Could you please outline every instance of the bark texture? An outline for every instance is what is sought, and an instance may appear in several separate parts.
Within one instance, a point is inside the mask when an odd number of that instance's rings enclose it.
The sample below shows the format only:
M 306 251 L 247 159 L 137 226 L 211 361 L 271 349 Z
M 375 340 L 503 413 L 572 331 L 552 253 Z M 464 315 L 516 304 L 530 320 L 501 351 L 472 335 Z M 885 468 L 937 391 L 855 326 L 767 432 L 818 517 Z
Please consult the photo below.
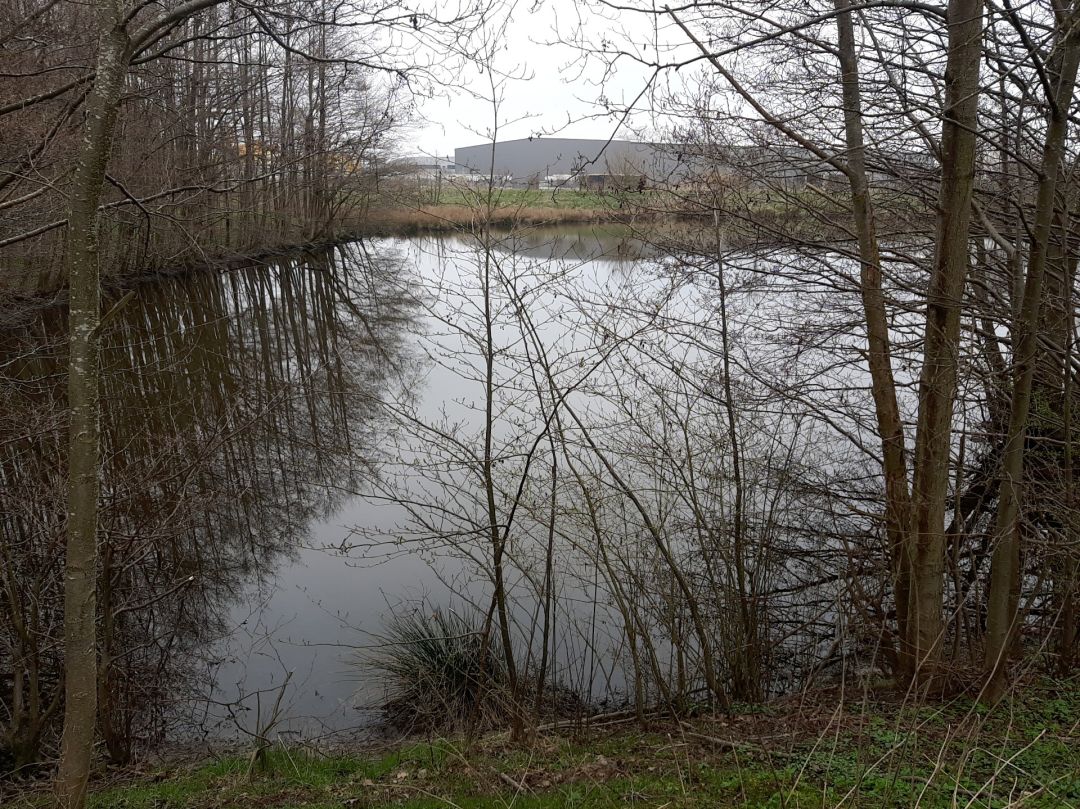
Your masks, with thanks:
M 940 150 L 941 175 L 934 260 L 928 285 L 924 337 L 924 357 L 919 384 L 919 406 L 912 495 L 913 536 L 908 540 L 908 562 L 912 572 L 908 598 L 909 612 L 907 633 L 915 680 L 933 680 L 938 672 L 943 628 L 944 518 L 948 488 L 952 421 L 956 389 L 961 301 L 969 266 L 969 243 L 977 138 L 980 60 L 984 21 L 982 0 L 950 0 L 948 7 L 948 47 L 945 82 L 945 102 Z
M 907 634 L 910 572 L 905 553 L 910 526 L 911 505 L 904 432 L 898 405 L 892 361 L 888 319 L 882 285 L 882 274 L 873 203 L 870 195 L 866 170 L 861 91 L 850 0 L 834 0 L 837 11 L 838 45 L 847 154 L 846 173 L 850 184 L 853 214 L 859 250 L 860 270 L 860 290 L 867 335 L 867 354 L 878 433 L 881 441 L 886 497 L 886 530 L 889 546 L 899 643 L 897 669 L 902 676 L 911 674 L 912 656 Z
M 1031 405 L 1048 250 L 1056 205 L 1056 194 L 1068 127 L 1068 112 L 1073 98 L 1080 55 L 1080 15 L 1075 6 L 1062 25 L 1051 66 L 1053 97 L 1048 99 L 1049 117 L 1040 169 L 1034 226 L 1030 240 L 1028 265 L 1019 312 L 1013 326 L 1012 394 L 1005 448 L 1002 459 L 1000 491 L 994 531 L 994 546 L 987 609 L 987 632 L 984 664 L 987 676 L 986 698 L 995 702 L 1003 695 L 1007 682 L 1007 659 L 1015 631 L 1021 570 L 1021 503 L 1023 495 L 1025 445 Z
M 65 640 L 65 710 L 60 762 L 56 783 L 57 800 L 62 809 L 78 809 L 85 804 L 97 715 L 96 579 L 100 444 L 99 423 L 99 358 L 98 327 L 100 315 L 99 268 L 97 249 L 97 214 L 126 71 L 128 37 L 122 26 L 123 12 L 118 0 L 99 0 L 97 11 L 100 31 L 94 87 L 88 100 L 85 126 L 71 195 L 66 260 L 70 294 L 69 326 L 70 344 L 68 392 L 70 415 L 68 520 L 65 568 L 64 636 Z

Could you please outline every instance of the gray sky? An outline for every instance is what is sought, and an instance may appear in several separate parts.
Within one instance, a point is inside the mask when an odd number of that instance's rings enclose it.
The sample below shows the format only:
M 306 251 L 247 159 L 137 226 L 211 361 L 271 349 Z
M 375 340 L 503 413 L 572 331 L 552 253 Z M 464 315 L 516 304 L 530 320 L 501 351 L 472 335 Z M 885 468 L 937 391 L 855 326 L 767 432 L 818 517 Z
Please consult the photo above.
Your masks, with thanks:
M 527 137 L 540 132 L 568 137 L 607 138 L 614 132 L 618 121 L 603 115 L 595 101 L 603 94 L 617 103 L 632 100 L 646 83 L 647 71 L 627 63 L 602 89 L 599 85 L 601 70 L 599 63 L 584 66 L 575 63 L 580 55 L 576 49 L 558 40 L 569 38 L 582 22 L 586 37 L 595 42 L 606 34 L 619 38 L 627 36 L 640 46 L 653 38 L 645 20 L 622 14 L 618 20 L 601 16 L 594 5 L 566 0 L 544 0 L 535 7 L 520 1 L 514 9 L 504 37 L 496 38 L 495 71 L 514 76 L 503 83 L 498 140 Z M 417 101 L 418 125 L 402 145 L 403 152 L 452 155 L 454 148 L 483 142 L 489 138 L 496 118 L 490 101 L 474 97 L 473 93 L 490 96 L 490 78 L 474 66 L 466 70 L 459 87 L 447 88 L 443 96 Z M 647 118 L 637 117 L 637 125 L 648 125 Z

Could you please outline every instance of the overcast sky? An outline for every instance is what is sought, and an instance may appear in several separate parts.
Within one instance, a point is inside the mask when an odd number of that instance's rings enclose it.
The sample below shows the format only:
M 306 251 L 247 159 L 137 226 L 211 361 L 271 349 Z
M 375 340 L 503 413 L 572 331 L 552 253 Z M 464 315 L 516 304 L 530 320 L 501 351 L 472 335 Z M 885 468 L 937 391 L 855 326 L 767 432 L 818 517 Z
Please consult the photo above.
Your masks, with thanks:
M 527 137 L 537 133 L 556 134 L 563 137 L 610 138 L 618 122 L 602 115 L 596 101 L 603 94 L 617 103 L 635 98 L 647 82 L 647 70 L 627 65 L 603 88 L 599 87 L 600 63 L 581 69 L 578 50 L 559 41 L 569 38 L 582 22 L 586 36 L 595 41 L 605 34 L 618 37 L 628 36 L 640 45 L 652 39 L 647 21 L 623 14 L 617 19 L 601 17 L 594 7 L 571 0 L 544 0 L 533 7 L 527 2 L 517 2 L 495 58 L 496 71 L 521 76 L 504 82 L 498 140 Z M 452 155 L 455 148 L 487 141 L 494 124 L 494 113 L 490 102 L 473 97 L 468 90 L 490 96 L 489 78 L 474 66 L 463 75 L 460 88 L 447 88 L 443 96 L 417 100 L 419 122 L 403 146 L 403 152 Z M 644 117 L 637 118 L 637 125 L 648 125 Z

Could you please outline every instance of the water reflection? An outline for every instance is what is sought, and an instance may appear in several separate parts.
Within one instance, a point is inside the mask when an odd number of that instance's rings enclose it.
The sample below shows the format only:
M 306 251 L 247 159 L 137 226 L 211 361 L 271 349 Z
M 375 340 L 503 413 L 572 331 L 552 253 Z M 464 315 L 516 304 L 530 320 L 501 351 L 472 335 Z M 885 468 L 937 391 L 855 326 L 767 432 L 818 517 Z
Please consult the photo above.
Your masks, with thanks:
M 566 391 L 594 434 L 627 459 L 629 473 L 652 486 L 654 448 L 622 445 L 635 433 L 624 429 L 622 380 L 635 381 L 655 343 L 678 340 L 683 318 L 660 320 L 680 288 L 646 262 L 628 230 L 589 229 L 500 234 L 490 263 L 470 237 L 383 241 L 265 267 L 148 282 L 111 323 L 104 343 L 105 441 L 102 542 L 103 731 L 113 758 L 124 759 L 135 743 L 179 732 L 243 739 L 273 724 L 272 734 L 339 732 L 371 723 L 355 704 L 379 705 L 381 690 L 353 660 L 390 611 L 469 606 L 486 612 L 492 590 L 484 492 L 472 481 L 484 446 L 479 403 L 484 365 L 480 272 L 495 268 L 491 331 L 498 421 L 493 434 L 494 484 L 500 506 L 516 503 L 504 561 L 512 635 L 528 677 L 549 667 L 550 679 L 593 699 L 628 690 L 627 670 L 649 669 L 631 685 L 647 700 L 675 667 L 693 668 L 697 654 L 682 617 L 663 597 L 672 590 L 649 538 L 582 438 L 584 426 L 548 421 L 545 410 Z M 4 597 L 13 608 L 0 614 L 0 697 L 17 709 L 0 731 L 47 746 L 55 741 L 63 518 L 64 312 L 33 313 L 0 335 L 3 371 L 0 455 Z M 678 549 L 688 542 L 676 506 L 664 504 L 666 537 Z M 620 612 L 641 612 L 630 635 Z M 658 603 L 631 603 L 636 593 L 654 593 Z M 673 660 L 675 632 L 689 657 Z M 33 619 L 41 629 L 21 631 Z
M 163 735 L 178 699 L 206 682 L 198 660 L 230 627 L 232 605 L 297 549 L 313 520 L 331 515 L 373 469 L 380 399 L 404 364 L 401 330 L 411 311 L 401 266 L 389 255 L 376 259 L 356 245 L 339 251 L 221 274 L 206 272 L 143 284 L 109 324 L 102 342 L 103 442 L 100 607 L 102 732 L 112 758 L 126 760 L 136 744 Z M 34 760 L 55 743 L 59 712 L 65 462 L 65 312 L 59 307 L 28 314 L 0 336 L 0 599 L 0 701 L 11 709 L 0 717 L 0 745 L 19 762 Z
M 547 226 L 533 227 L 504 234 L 494 242 L 495 251 L 521 259 L 531 259 L 586 262 L 601 260 L 609 262 L 623 262 L 655 257 L 659 254 L 653 243 L 640 239 L 641 234 L 632 226 L 611 223 L 607 224 Z

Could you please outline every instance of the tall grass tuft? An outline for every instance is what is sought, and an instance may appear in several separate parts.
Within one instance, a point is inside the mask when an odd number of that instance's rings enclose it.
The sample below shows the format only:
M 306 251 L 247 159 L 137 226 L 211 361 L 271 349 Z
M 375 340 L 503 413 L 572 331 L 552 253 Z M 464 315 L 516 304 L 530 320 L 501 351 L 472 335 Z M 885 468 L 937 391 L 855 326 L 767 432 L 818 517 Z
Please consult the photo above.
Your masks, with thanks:
M 512 713 L 512 699 L 499 641 L 492 634 L 485 645 L 482 616 L 467 617 L 454 612 L 418 610 L 394 616 L 388 620 L 378 650 L 365 656 L 360 664 L 375 672 L 385 690 L 385 700 L 382 705 L 388 724 L 403 731 L 454 730 L 491 727 L 503 724 Z

